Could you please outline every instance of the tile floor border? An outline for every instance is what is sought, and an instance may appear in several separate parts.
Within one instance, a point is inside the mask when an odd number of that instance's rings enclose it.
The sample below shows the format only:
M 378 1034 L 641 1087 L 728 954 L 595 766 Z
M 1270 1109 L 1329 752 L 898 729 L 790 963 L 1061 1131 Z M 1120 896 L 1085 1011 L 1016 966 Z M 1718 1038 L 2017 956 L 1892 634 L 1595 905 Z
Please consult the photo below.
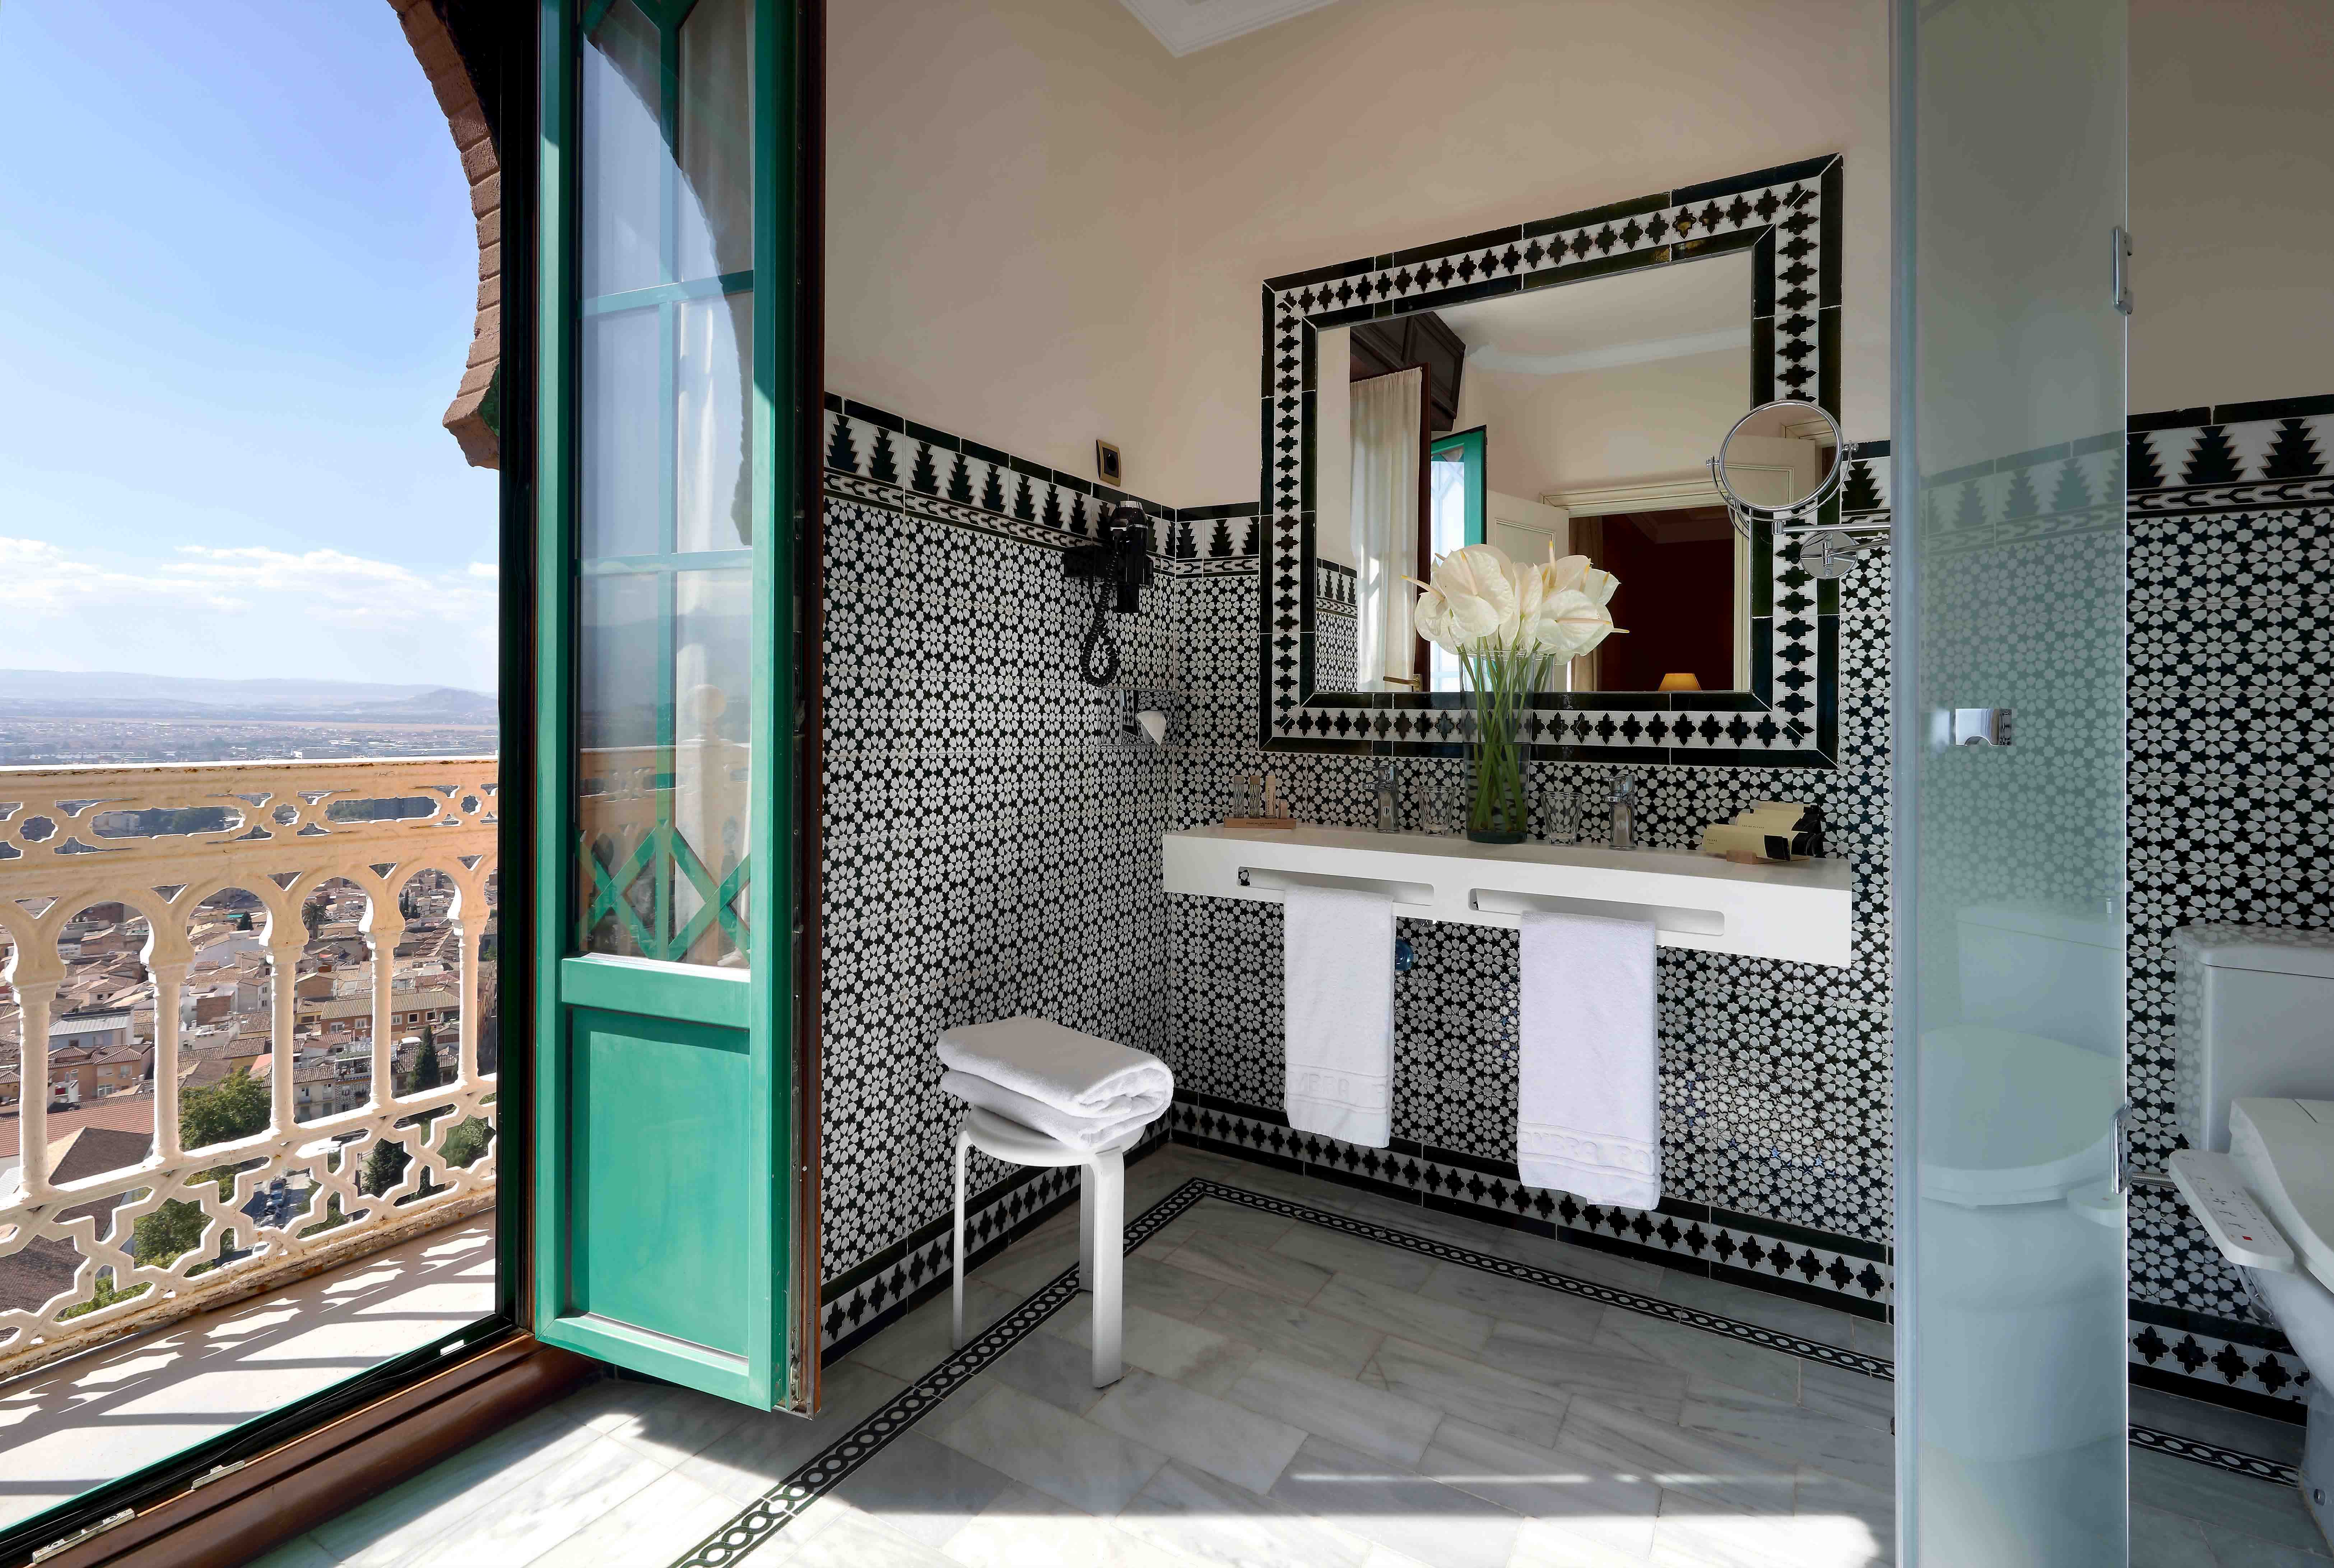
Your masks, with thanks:
M 1124 1249 L 1130 1254 L 1204 1198 L 1229 1202 L 1406 1251 L 1792 1355 L 1799 1359 L 1893 1382 L 1893 1361 L 1617 1287 L 1567 1275 L 1278 1196 L 1254 1192 L 1213 1177 L 1190 1178 L 1126 1225 Z M 1077 1270 L 1075 1264 L 797 1469 L 675 1562 L 670 1568 L 729 1568 L 801 1515 L 805 1510 L 1077 1297 Z M 2296 1467 L 2274 1459 L 2135 1424 L 2130 1429 L 2130 1445 L 2228 1473 L 2289 1486 L 2299 1484 Z

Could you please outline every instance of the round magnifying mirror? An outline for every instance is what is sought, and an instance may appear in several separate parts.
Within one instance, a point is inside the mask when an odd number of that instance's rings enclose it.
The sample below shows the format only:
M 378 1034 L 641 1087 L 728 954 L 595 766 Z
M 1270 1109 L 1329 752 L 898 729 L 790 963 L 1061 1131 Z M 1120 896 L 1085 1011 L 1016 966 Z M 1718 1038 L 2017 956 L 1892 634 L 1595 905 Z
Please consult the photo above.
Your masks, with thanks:
M 1733 425 L 1709 467 L 1723 496 L 1739 515 L 1746 510 L 1781 521 L 1808 515 L 1837 490 L 1844 473 L 1842 436 L 1836 419 L 1818 404 L 1802 399 L 1781 399 L 1757 406 Z

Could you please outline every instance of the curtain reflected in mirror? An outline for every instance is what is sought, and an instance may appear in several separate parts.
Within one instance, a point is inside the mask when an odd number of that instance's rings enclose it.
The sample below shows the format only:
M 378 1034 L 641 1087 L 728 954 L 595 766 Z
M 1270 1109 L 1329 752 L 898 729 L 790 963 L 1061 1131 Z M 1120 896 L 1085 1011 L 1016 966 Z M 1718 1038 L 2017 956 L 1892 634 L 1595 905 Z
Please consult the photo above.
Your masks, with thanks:
M 1411 627 L 1412 579 L 1421 577 L 1422 458 L 1425 451 L 1426 371 L 1416 367 L 1350 383 L 1352 525 L 1356 583 L 1355 669 L 1366 679 L 1381 679 L 1389 686 L 1412 687 L 1420 674 L 1419 642 Z

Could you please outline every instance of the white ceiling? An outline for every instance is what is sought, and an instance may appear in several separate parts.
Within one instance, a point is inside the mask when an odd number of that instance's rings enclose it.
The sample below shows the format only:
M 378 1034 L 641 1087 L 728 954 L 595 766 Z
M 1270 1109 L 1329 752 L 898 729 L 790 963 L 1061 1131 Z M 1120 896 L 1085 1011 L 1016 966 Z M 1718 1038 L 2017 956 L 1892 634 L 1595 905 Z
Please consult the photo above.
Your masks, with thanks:
M 1467 345 L 1471 368 L 1541 374 L 1559 374 L 1749 347 L 1750 255 L 1735 253 L 1684 265 L 1629 272 L 1445 308 L 1437 313 Z
M 1334 0 L 1121 0 L 1127 9 L 1174 55 L 1180 57 L 1334 3 Z

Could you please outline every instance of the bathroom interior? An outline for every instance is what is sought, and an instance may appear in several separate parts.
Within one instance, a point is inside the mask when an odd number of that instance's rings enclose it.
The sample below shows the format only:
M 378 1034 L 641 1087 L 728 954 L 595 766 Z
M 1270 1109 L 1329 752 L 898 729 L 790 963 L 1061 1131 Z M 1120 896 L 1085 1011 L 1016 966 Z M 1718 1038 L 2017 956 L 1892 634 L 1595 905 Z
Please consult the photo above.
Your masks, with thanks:
M 2334 1070 L 2334 894 L 2324 828 L 2334 538 L 2334 35 L 2320 0 L 850 0 L 810 27 L 814 161 L 754 184 L 744 72 L 796 14 L 775 0 L 546 0 L 546 105 L 581 130 L 545 141 L 544 361 L 547 476 L 573 471 L 586 583 L 647 572 L 625 505 L 700 519 L 661 540 L 666 600 L 544 596 L 542 636 L 580 647 L 582 736 L 641 679 L 676 755 L 731 743 L 755 760 L 658 784 L 721 884 L 665 965 L 628 946 L 615 894 L 559 891 L 571 844 L 546 812 L 537 1159 L 702 1141 L 740 1092 L 777 1098 L 719 1127 L 800 1145 L 763 1188 L 707 1159 L 622 1213 L 591 1183 L 536 1178 L 538 1337 L 608 1363 L 586 1388 L 259 1561 L 337 1563 L 1689 1568 L 2296 1568 L 2333 1563 Z M 788 1004 L 738 932 L 792 927 L 796 1056 L 776 1077 L 638 1077 L 636 1127 L 563 1118 L 591 1092 L 561 1033 L 650 1009 L 766 1032 Z M 556 1546 L 496 1556 L 489 1519 L 592 1442 L 660 1457 L 629 1489 L 570 1487 Z M 740 390 L 791 353 L 808 366 L 795 577 L 765 579 L 784 401 Z M 818 288 L 790 327 L 771 250 L 775 178 L 808 191 Z M 775 721 L 744 650 L 792 593 L 803 652 Z M 587 1310 L 584 1236 L 677 1288 Z M 800 903 L 707 847 L 749 819 L 754 864 L 800 857 Z M 769 1342 L 730 1355 L 708 1280 L 750 1298 Z M 767 807 L 792 717 L 794 822 Z M 661 441 L 664 488 L 610 457 Z

